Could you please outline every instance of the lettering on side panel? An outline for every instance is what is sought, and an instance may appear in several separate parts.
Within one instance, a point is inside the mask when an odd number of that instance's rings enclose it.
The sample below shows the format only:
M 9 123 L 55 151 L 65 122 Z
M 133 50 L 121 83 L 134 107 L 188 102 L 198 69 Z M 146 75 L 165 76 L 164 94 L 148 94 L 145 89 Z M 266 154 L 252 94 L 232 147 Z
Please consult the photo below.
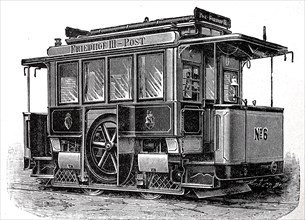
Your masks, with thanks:
M 266 127 L 262 128 L 264 127 L 254 127 L 254 139 L 255 141 L 266 140 L 268 139 L 268 128 Z

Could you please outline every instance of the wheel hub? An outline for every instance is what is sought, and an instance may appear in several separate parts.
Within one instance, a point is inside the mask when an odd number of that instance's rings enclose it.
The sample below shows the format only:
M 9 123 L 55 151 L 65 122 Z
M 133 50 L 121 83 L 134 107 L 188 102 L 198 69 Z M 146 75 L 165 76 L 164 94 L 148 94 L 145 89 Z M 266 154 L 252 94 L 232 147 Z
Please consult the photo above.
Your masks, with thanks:
M 112 149 L 113 145 L 114 144 L 108 143 L 106 143 L 105 148 L 108 152 L 109 151 Z

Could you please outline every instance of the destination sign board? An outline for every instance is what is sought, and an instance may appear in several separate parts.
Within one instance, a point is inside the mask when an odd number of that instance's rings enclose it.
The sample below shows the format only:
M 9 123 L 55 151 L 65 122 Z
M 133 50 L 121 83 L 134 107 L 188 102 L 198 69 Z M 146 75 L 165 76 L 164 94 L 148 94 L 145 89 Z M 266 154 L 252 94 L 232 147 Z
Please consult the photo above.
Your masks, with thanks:
M 206 11 L 202 9 L 196 7 L 194 10 L 194 14 L 195 18 L 196 19 L 200 21 L 204 21 L 208 22 L 222 26 L 226 28 L 231 28 L 231 19 L 217 14 Z
M 157 45 L 174 42 L 176 38 L 175 32 L 165 32 L 167 33 L 162 33 L 138 36 L 121 38 L 105 40 L 85 43 L 69 45 L 66 45 L 58 47 L 50 47 L 47 52 L 49 56 L 57 55 L 72 54 L 100 51 L 104 51 L 116 49 L 133 48 L 142 46 L 146 46 Z

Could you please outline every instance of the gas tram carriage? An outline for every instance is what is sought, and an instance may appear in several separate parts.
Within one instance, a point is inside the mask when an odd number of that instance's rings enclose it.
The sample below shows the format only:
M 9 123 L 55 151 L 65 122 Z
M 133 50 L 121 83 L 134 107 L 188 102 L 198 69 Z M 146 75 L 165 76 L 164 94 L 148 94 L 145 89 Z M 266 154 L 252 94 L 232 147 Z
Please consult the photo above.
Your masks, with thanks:
M 96 195 L 106 190 L 130 191 L 139 192 L 145 198 L 156 198 L 163 194 L 183 195 L 192 192 L 200 198 L 250 191 L 247 181 L 253 179 L 281 175 L 283 171 L 283 108 L 272 107 L 249 105 L 243 97 L 243 67 L 250 67 L 251 60 L 285 55 L 292 52 L 283 46 L 241 34 L 233 34 L 230 30 L 232 20 L 228 18 L 195 7 L 194 15 L 149 21 L 146 17 L 144 22 L 87 31 L 66 27 L 66 45 L 62 45 L 61 39 L 56 39 L 55 46 L 48 48 L 46 57 L 23 59 L 24 72 L 28 80 L 28 111 L 24 113 L 24 169 L 32 169 L 31 176 L 47 180 L 54 187 L 80 188 L 89 194 Z M 30 72 L 34 67 L 34 76 L 40 68 L 47 68 L 48 92 L 48 112 L 44 114 L 30 112 Z

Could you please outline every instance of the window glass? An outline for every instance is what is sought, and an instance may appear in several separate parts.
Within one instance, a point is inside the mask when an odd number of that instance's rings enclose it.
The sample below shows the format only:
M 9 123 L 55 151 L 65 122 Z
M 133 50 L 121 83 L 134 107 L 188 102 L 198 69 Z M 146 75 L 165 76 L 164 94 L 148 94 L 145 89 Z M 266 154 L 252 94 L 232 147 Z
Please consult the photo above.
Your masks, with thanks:
M 196 29 L 193 27 L 187 27 L 185 28 L 181 28 L 181 35 L 194 34 L 196 33 Z
M 59 90 L 60 95 L 59 98 L 60 103 L 74 103 L 78 102 L 78 62 L 70 62 L 72 63 L 59 64 L 58 68 L 59 82 Z
M 215 36 L 220 36 L 220 31 L 214 30 L 212 28 L 212 34 L 210 35 Z
M 94 61 L 85 62 L 84 65 L 84 101 L 88 102 L 89 101 L 104 101 L 104 93 L 105 73 L 105 61 L 103 60 L 92 60 Z
M 214 58 L 210 57 L 206 57 L 206 88 L 205 86 L 206 99 L 211 100 L 215 99 L 215 75 Z
M 197 66 L 185 65 L 184 64 L 183 71 L 183 99 L 186 100 L 199 101 L 200 85 L 200 80 L 199 69 Z
M 109 65 L 110 71 L 110 100 L 122 100 L 131 99 L 131 91 L 132 85 L 131 81 L 132 63 L 132 57 L 120 57 L 116 58 L 111 58 L 110 61 L 110 67 Z
M 154 98 L 162 98 L 163 96 L 163 54 L 159 53 L 160 54 L 152 54 L 142 55 L 138 56 L 138 91 L 139 99 Z
M 203 27 L 201 28 L 201 32 L 203 35 L 207 35 L 210 36 L 211 34 L 211 30 L 208 28 Z
M 237 96 L 237 90 L 236 92 L 237 87 L 232 86 L 232 82 L 234 84 L 239 84 L 238 81 L 237 72 L 225 71 L 224 74 L 224 101 L 227 102 L 236 102 L 237 100 L 235 96 L 236 94 Z
M 201 63 L 202 61 L 201 51 L 195 48 L 188 48 L 190 47 L 183 49 L 182 55 L 182 59 L 185 61 L 190 61 L 192 62 Z

